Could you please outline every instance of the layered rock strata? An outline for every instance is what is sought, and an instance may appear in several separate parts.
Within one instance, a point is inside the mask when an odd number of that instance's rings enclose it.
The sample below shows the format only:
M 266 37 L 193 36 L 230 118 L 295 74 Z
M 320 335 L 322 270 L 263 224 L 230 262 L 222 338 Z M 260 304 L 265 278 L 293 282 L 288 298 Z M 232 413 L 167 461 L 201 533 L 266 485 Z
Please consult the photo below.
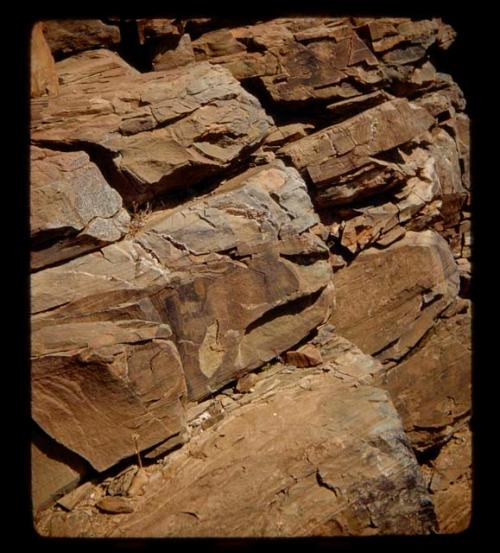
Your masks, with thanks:
M 454 533 L 468 527 L 471 510 L 471 201 L 469 121 L 461 88 L 431 63 L 433 51 L 450 47 L 456 32 L 440 19 L 414 21 L 406 18 L 308 17 L 236 22 L 214 18 L 127 19 L 112 16 L 104 20 L 52 20 L 33 27 L 31 70 L 31 322 L 33 446 L 32 455 L 33 506 L 39 533 L 54 536 L 278 536 Z

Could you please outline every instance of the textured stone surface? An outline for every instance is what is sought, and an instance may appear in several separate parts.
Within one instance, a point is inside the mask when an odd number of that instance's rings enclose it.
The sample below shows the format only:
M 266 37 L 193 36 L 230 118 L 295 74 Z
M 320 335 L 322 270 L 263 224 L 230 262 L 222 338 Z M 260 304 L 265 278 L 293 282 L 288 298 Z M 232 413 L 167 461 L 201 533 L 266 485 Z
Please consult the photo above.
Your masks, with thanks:
M 376 159 L 376 155 L 385 152 L 414 139 L 426 131 L 435 121 L 427 111 L 404 99 L 395 99 L 369 109 L 343 122 L 317 132 L 282 148 L 281 154 L 292 162 L 299 171 L 306 173 L 318 191 L 314 197 L 320 205 L 342 204 L 386 190 L 396 184 L 403 176 L 401 170 L 393 164 Z
M 122 200 L 119 194 L 110 187 L 97 167 L 85 152 L 60 152 L 31 146 L 30 180 L 30 224 L 32 244 L 31 266 L 35 269 L 83 254 L 87 251 L 120 239 L 127 232 L 130 219 L 128 214 L 122 207 Z
M 137 29 L 140 43 L 143 44 L 149 41 L 157 39 L 162 39 L 179 38 L 181 34 L 183 27 L 182 23 L 170 18 L 156 18 L 146 19 L 142 18 L 136 20 Z
M 58 147 L 66 146 L 91 148 L 101 157 L 109 172 L 108 182 L 119 191 L 128 203 L 144 201 L 159 193 L 176 188 L 185 189 L 205 178 L 232 166 L 243 158 L 264 139 L 271 122 L 257 100 L 243 89 L 227 70 L 204 63 L 190 65 L 170 71 L 139 74 L 108 50 L 84 52 L 61 61 L 56 66 L 62 83 L 59 96 L 44 105 L 38 105 L 32 120 L 31 137 L 39 146 L 48 143 Z
M 167 325 L 143 321 L 125 320 L 120 322 L 102 321 L 54 324 L 32 329 L 32 416 L 47 434 L 84 458 L 99 472 L 135 453 L 133 434 L 139 434 L 139 447 L 143 449 L 153 446 L 182 430 L 184 422 L 183 403 L 186 391 L 181 362 Z
M 85 461 L 52 440 L 37 428 L 32 432 L 31 455 L 30 461 L 31 467 L 31 489 L 32 507 L 34 512 L 50 504 L 55 498 L 76 487 L 89 471 L 89 467 Z
M 283 18 L 252 25 L 210 31 L 195 40 L 193 44 L 197 59 L 224 65 L 239 79 L 258 79 L 274 102 L 283 105 L 306 107 L 312 102 L 341 101 L 384 86 L 399 85 L 411 90 L 418 89 L 436 79 L 436 73 L 429 61 L 421 69 L 417 66 L 433 43 L 445 49 L 454 39 L 453 29 L 438 19 L 415 22 L 405 18 L 369 19 L 354 22 L 348 17 L 311 17 L 292 19 Z M 371 31 L 376 27 L 385 31 Z M 411 62 L 416 62 L 417 67 L 412 67 Z
M 48 43 L 53 53 L 59 57 L 66 56 L 85 50 L 93 48 L 108 48 L 120 43 L 120 31 L 118 26 L 107 24 L 98 19 L 80 19 L 76 20 L 66 19 L 45 20 L 45 35 Z
M 59 94 L 32 98 L 32 348 L 33 417 L 46 433 L 44 455 L 51 447 L 55 457 L 38 455 L 33 477 L 36 510 L 77 485 L 76 464 L 102 472 L 53 506 L 36 511 L 37 531 L 50 536 L 240 536 L 355 535 L 462 531 L 470 520 L 470 309 L 472 234 L 469 122 L 461 89 L 433 62 L 445 60 L 435 53 L 450 46 L 456 33 L 441 20 L 359 17 L 303 17 L 258 21 L 250 15 L 239 18 L 143 19 L 112 17 L 99 21 L 49 22 L 63 44 L 54 51 L 58 63 L 40 60 L 39 83 L 59 80 Z M 138 468 L 137 448 L 145 466 Z
M 33 25 L 31 35 L 30 56 L 31 98 L 42 96 L 58 94 L 59 90 L 58 78 L 53 57 L 43 34 L 44 22 L 38 22 Z
M 286 353 L 284 357 L 286 362 L 299 367 L 307 367 L 320 365 L 322 362 L 322 357 L 320 352 L 314 345 L 310 344 L 306 344 L 297 350 L 291 350 Z
M 447 244 L 438 234 L 432 231 L 424 231 L 419 233 L 407 232 L 405 237 L 383 250 L 372 248 L 365 250 L 348 266 L 335 274 L 336 296 L 336 308 L 331 320 L 339 333 L 359 346 L 364 352 L 375 355 L 382 360 L 398 359 L 408 352 L 433 324 L 434 318 L 452 302 L 458 291 L 459 280 L 458 269 Z
M 440 533 L 458 533 L 467 529 L 471 521 L 472 511 L 472 492 L 473 482 L 472 459 L 472 436 L 468 427 L 464 427 L 456 432 L 452 437 L 441 449 L 436 458 L 432 460 L 427 471 L 429 479 L 429 491 L 434 504 Z
M 471 318 L 470 309 L 462 313 L 458 313 L 452 317 L 439 320 L 411 355 L 392 369 L 380 379 L 380 384 L 390 392 L 396 406 L 402 417 L 405 429 L 415 448 L 422 450 L 443 442 L 455 431 L 455 426 L 463 424 L 464 417 L 470 414 L 471 406 L 472 364 L 471 341 Z
M 174 48 L 166 48 L 158 47 L 157 52 L 152 61 L 154 70 L 161 71 L 183 66 L 195 61 L 195 58 L 189 34 L 184 34 L 179 39 Z
M 190 399 L 199 399 L 246 372 L 261 365 L 298 342 L 329 315 L 332 299 L 331 274 L 326 246 L 307 229 L 318 223 L 305 187 L 297 172 L 280 164 L 258 167 L 222 185 L 215 193 L 174 210 L 154 214 L 152 220 L 134 240 L 123 241 L 32 276 L 32 356 L 33 417 L 47 433 L 87 459 L 99 471 L 134 453 L 131 432 L 139 432 L 141 449 L 148 448 L 182 431 L 182 401 L 185 378 Z
M 182 536 L 225 536 L 237 537 L 393 534 L 428 533 L 434 524 L 434 515 L 418 466 L 404 435 L 399 418 L 386 393 L 376 388 L 365 386 L 356 389 L 340 383 L 330 374 L 283 375 L 273 394 L 254 398 L 227 415 L 223 421 L 192 437 L 190 444 L 171 454 L 168 463 L 160 473 L 151 476 L 142 496 L 136 499 L 135 513 L 122 516 L 119 526 L 112 524 L 112 516 L 93 515 L 86 536 L 155 537 Z M 80 529 L 66 517 L 65 532 L 74 536 Z

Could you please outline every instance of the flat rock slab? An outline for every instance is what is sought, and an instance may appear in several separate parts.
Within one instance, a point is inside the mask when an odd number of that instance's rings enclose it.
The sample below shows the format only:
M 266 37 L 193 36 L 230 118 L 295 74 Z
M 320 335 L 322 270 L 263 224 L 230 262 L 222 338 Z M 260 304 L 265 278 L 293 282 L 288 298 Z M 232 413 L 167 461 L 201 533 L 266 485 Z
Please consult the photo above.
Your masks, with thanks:
M 30 465 L 31 465 L 31 489 L 32 507 L 34 512 L 47 506 L 59 496 L 74 489 L 89 472 L 89 465 L 77 455 L 56 443 L 43 433 L 36 429 L 32 434 Z
M 358 255 L 351 264 L 335 273 L 336 293 L 336 309 L 330 320 L 336 327 L 337 332 L 358 346 L 366 353 L 373 355 L 384 361 L 397 360 L 410 350 L 432 326 L 437 315 L 447 307 L 457 296 L 459 285 L 458 268 L 448 245 L 440 235 L 433 231 L 428 230 L 420 232 L 407 232 L 405 237 L 384 249 L 369 248 Z
M 37 144 L 88 150 L 94 153 L 106 169 L 108 182 L 119 191 L 128 204 L 145 201 L 160 193 L 175 189 L 184 189 L 233 166 L 245 157 L 263 141 L 272 123 L 256 99 L 244 90 L 226 69 L 206 63 L 197 63 L 170 71 L 140 74 L 112 52 L 103 49 L 81 53 L 57 63 L 56 67 L 61 83 L 60 94 L 46 102 L 32 105 L 31 139 Z
M 32 355 L 33 417 L 48 434 L 89 461 L 98 470 L 104 470 L 121 459 L 134 454 L 133 432 L 140 434 L 139 449 L 147 449 L 183 432 L 183 399 L 198 400 L 289 349 L 329 316 L 332 304 L 332 275 L 326 245 L 309 229 L 318 223 L 305 184 L 296 171 L 279 163 L 258 167 L 223 184 L 212 194 L 171 210 L 155 213 L 135 239 L 123 241 L 55 267 L 34 273 L 32 280 Z
M 85 536 L 151 537 L 246 537 L 393 534 L 414 534 L 429 533 L 434 523 L 434 516 L 418 465 L 405 437 L 400 420 L 387 394 L 379 389 L 367 386 L 354 388 L 340 384 L 331 374 L 309 375 L 304 379 L 283 379 L 274 396 L 255 400 L 231 412 L 219 423 L 192 438 L 190 443 L 172 454 L 160 477 L 144 486 L 144 495 L 136 498 L 136 512 L 122 515 L 119 526 L 113 524 L 111 515 L 92 515 Z M 73 525 L 68 517 L 63 528 L 66 535 L 76 535 L 82 529 Z

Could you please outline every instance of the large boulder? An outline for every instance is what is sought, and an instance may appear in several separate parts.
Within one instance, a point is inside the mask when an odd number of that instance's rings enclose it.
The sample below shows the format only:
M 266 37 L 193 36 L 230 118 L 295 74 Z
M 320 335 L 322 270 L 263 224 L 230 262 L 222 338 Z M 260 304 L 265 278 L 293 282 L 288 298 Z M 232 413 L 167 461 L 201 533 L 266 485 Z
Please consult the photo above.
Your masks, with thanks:
M 369 109 L 342 122 L 312 134 L 283 147 L 280 152 L 285 158 L 290 160 L 298 170 L 308 175 L 314 186 L 316 202 L 320 205 L 335 205 L 349 203 L 389 189 L 404 179 L 405 174 L 398 166 L 383 159 L 377 159 L 377 155 L 383 154 L 417 138 L 428 130 L 434 122 L 434 118 L 423 108 L 405 99 L 394 99 Z

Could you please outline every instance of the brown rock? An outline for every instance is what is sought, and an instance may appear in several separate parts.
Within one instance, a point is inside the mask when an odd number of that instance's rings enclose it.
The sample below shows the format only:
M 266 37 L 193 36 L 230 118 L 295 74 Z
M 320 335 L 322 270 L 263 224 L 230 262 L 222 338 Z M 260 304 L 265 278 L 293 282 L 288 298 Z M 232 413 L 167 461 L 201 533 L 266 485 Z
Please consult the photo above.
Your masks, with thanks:
M 381 81 L 384 76 L 377 66 L 378 62 L 366 45 L 349 25 L 347 18 L 300 18 L 296 19 L 278 19 L 250 26 L 208 32 L 193 42 L 197 59 L 205 59 L 224 65 L 238 78 L 242 79 L 258 77 L 275 102 L 284 104 L 346 97 L 358 94 L 356 87 L 350 83 L 369 85 Z
M 333 325 L 327 324 L 320 327 L 317 335 L 312 341 L 320 350 L 323 361 L 322 368 L 329 370 L 333 376 L 342 382 L 356 386 L 360 384 L 369 384 L 384 371 L 384 366 L 373 357 L 364 353 L 355 345 L 335 332 Z
M 262 401 L 255 400 L 230 412 L 221 423 L 193 437 L 189 446 L 172 453 L 161 480 L 146 484 L 143 496 L 138 497 L 136 512 L 122 517 L 119 528 L 113 529 L 103 517 L 93 516 L 91 535 L 131 537 L 228 536 L 236 537 L 364 535 L 373 533 L 390 534 L 428 533 L 434 524 L 432 508 L 420 471 L 402 430 L 398 416 L 385 392 L 365 385 L 356 389 L 341 384 L 329 374 L 311 375 L 297 379 L 296 375 L 283 375 L 275 394 Z
M 450 45 L 454 38 L 455 34 L 453 30 L 450 26 L 443 23 L 441 19 L 437 19 L 416 21 L 406 18 L 379 18 L 369 22 L 366 26 L 372 41 L 371 45 L 375 52 L 381 52 L 390 51 L 393 56 L 396 54 L 402 55 L 409 49 L 411 51 L 418 47 L 422 48 L 424 51 L 436 42 L 442 47 L 446 49 Z
M 419 232 L 407 232 L 405 237 L 383 250 L 370 248 L 360 253 L 349 266 L 336 272 L 335 276 L 336 294 L 336 309 L 331 318 L 337 332 L 358 346 L 366 353 L 372 354 L 382 360 L 398 359 L 414 346 L 432 325 L 435 317 L 449 305 L 458 293 L 458 269 L 447 244 L 437 233 L 430 231 Z
M 31 98 L 35 97 L 58 94 L 59 90 L 59 83 L 54 60 L 43 33 L 45 23 L 41 22 L 36 22 L 33 27 L 31 34 L 31 54 L 30 61 L 31 83 Z
M 86 482 L 70 492 L 57 500 L 58 505 L 60 505 L 66 509 L 66 510 L 71 511 L 82 501 L 88 498 L 92 492 L 95 488 L 94 484 L 90 482 Z
M 144 487 L 148 481 L 148 475 L 143 468 L 139 468 L 135 474 L 127 490 L 127 495 L 131 497 L 141 494 Z
M 253 387 L 258 380 L 256 373 L 251 373 L 246 375 L 239 379 L 236 385 L 236 391 L 240 393 L 244 393 L 252 391 Z
M 374 156 L 413 140 L 426 131 L 434 122 L 432 116 L 424 109 L 418 107 L 405 99 L 396 99 L 369 109 L 341 123 L 332 126 L 283 147 L 280 151 L 282 156 L 291 161 L 298 170 L 308 174 L 316 190 L 315 199 L 319 205 L 343 204 L 386 190 L 401 181 L 403 174 L 400 168 L 393 164 L 378 160 Z
M 323 361 L 320 351 L 312 344 L 307 344 L 296 350 L 291 350 L 285 353 L 284 358 L 287 363 L 300 367 L 310 367 L 320 365 Z
M 314 126 L 310 124 L 296 123 L 289 124 L 277 127 L 275 131 L 271 132 L 266 138 L 264 143 L 272 147 L 280 146 L 286 143 L 294 141 L 307 136 Z
M 139 39 L 140 44 L 144 44 L 149 41 L 160 39 L 180 38 L 178 37 L 182 34 L 183 24 L 174 19 L 162 18 L 150 18 L 146 19 L 137 19 L 136 21 Z
M 258 167 L 223 184 L 215 193 L 176 209 L 155 214 L 136 239 L 119 242 L 56 267 L 34 273 L 32 281 L 32 356 L 33 417 L 47 433 L 89 461 L 98 470 L 102 470 L 135 453 L 131 433 L 140 433 L 140 450 L 155 446 L 183 431 L 183 401 L 186 381 L 190 399 L 200 399 L 242 374 L 260 366 L 299 341 L 329 315 L 332 301 L 331 271 L 325 244 L 308 229 L 318 223 L 304 183 L 296 171 L 280 164 Z
M 181 362 L 176 348 L 170 340 L 171 334 L 167 325 L 149 322 L 132 321 L 58 322 L 32 329 L 32 417 L 49 435 L 90 462 L 100 472 L 135 452 L 132 434 L 138 433 L 140 449 L 148 448 L 179 432 L 185 424 L 183 406 L 186 391 Z
M 79 457 L 39 431 L 34 431 L 31 446 L 31 488 L 32 506 L 34 511 L 44 508 L 61 495 L 76 487 L 89 470 L 87 463 Z
M 129 488 L 138 470 L 138 466 L 133 465 L 128 467 L 122 471 L 110 481 L 106 488 L 107 495 L 112 496 L 126 496 Z
M 104 22 L 98 19 L 80 19 L 76 20 L 64 19 L 59 20 L 49 20 L 45 21 L 45 33 L 49 46 L 54 54 L 60 56 L 67 56 L 85 50 L 92 48 L 110 48 L 120 42 L 120 31 L 118 26 L 105 24 Z
M 367 19 L 358 24 L 349 18 L 298 18 L 290 19 L 282 18 L 246 26 L 212 30 L 193 41 L 196 59 L 226 66 L 237 79 L 258 79 L 273 101 L 282 107 L 309 108 L 312 102 L 342 101 L 368 94 L 388 85 L 410 92 L 435 84 L 440 78 L 429 63 L 419 66 L 433 44 L 445 50 L 455 38 L 453 29 L 438 19 L 420 21 L 398 18 Z
M 377 382 L 391 393 L 394 403 L 402 418 L 404 426 L 414 448 L 424 450 L 442 443 L 452 435 L 457 425 L 463 425 L 464 418 L 469 415 L 471 408 L 471 316 L 469 310 L 437 322 L 414 351 L 397 365 L 391 369 Z
M 189 440 L 189 436 L 187 432 L 183 431 L 179 433 L 175 434 L 167 439 L 158 446 L 144 454 L 144 457 L 149 460 L 158 458 L 164 455 L 174 449 L 184 444 Z
M 429 487 L 439 526 L 439 532 L 444 534 L 461 532 L 467 529 L 471 521 L 472 509 L 472 454 L 471 433 L 469 428 L 465 427 L 456 432 L 453 436 L 441 449 L 436 458 L 430 462 L 430 482 Z
M 193 64 L 166 72 L 138 73 L 108 50 L 85 52 L 59 62 L 57 67 L 62 83 L 60 95 L 46 105 L 37 105 L 36 114 L 32 120 L 32 139 L 41 146 L 49 140 L 53 147 L 80 146 L 98 151 L 100 160 L 107 168 L 109 183 L 118 190 L 128 204 L 144 201 L 160 193 L 177 188 L 185 189 L 205 178 L 233 166 L 259 145 L 266 135 L 271 121 L 255 98 L 245 91 L 227 70 L 205 63 Z
M 190 63 L 194 62 L 195 58 L 189 34 L 183 34 L 180 38 L 174 48 L 158 48 L 158 52 L 154 57 L 152 62 L 154 70 L 161 71 L 183 66 Z
M 108 185 L 98 168 L 85 152 L 60 152 L 31 146 L 31 154 L 30 224 L 32 243 L 31 267 L 35 269 L 78 256 L 88 251 L 119 239 L 127 232 L 130 219 L 128 214 L 122 207 L 122 200 L 119 194 Z
M 96 504 L 99 510 L 103 511 L 104 513 L 115 514 L 132 513 L 134 510 L 134 506 L 129 499 L 123 497 L 115 496 L 107 496 L 102 499 Z

